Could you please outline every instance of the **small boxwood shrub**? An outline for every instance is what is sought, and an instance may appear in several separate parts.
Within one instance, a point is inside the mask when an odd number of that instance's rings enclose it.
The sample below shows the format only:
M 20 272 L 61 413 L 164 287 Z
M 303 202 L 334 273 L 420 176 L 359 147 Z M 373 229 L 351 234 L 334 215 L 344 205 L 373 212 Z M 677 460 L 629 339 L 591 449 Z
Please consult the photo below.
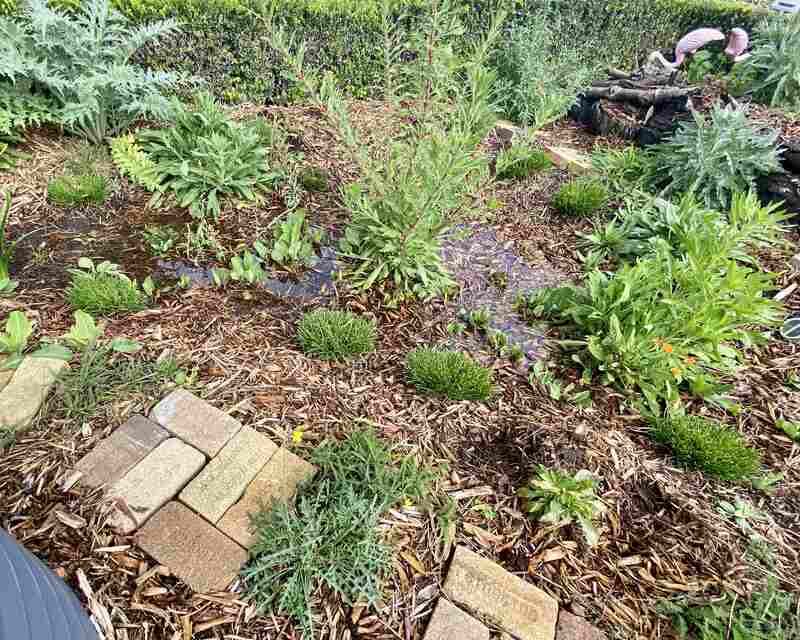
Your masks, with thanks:
M 59 205 L 75 205 L 87 202 L 99 204 L 106 200 L 108 193 L 108 181 L 105 176 L 94 174 L 86 174 L 84 175 L 66 175 L 52 179 L 48 185 L 48 199 L 52 202 Z
M 67 299 L 72 308 L 81 310 L 93 315 L 105 315 L 124 312 L 137 311 L 145 308 L 147 299 L 145 293 L 139 289 L 135 282 L 117 275 L 104 273 L 94 274 L 75 274 L 67 291 Z
M 715 421 L 697 416 L 684 416 L 654 420 L 651 424 L 650 434 L 657 442 L 670 446 L 677 460 L 688 467 L 701 470 L 720 479 L 733 481 L 746 479 L 754 475 L 760 469 L 760 455 L 757 450 L 749 446 L 741 435 L 733 429 Z
M 428 348 L 417 348 L 407 356 L 407 369 L 409 381 L 422 392 L 443 395 L 453 400 L 485 400 L 491 393 L 493 377 L 491 370 L 479 364 L 461 352 Z
M 376 322 L 345 311 L 316 310 L 305 314 L 299 323 L 297 337 L 303 351 L 309 355 L 326 360 L 343 360 L 371 352 L 375 349 L 376 333 Z
M 589 178 L 583 178 L 574 180 L 562 186 L 553 198 L 552 205 L 559 213 L 576 216 L 589 216 L 605 206 L 609 198 L 608 188 L 600 180 Z

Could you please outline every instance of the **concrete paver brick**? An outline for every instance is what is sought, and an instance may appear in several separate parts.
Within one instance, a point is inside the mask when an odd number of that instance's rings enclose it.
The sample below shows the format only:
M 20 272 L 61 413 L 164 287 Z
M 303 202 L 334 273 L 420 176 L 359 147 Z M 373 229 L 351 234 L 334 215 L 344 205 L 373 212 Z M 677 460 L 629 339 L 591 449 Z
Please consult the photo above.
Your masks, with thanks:
M 241 423 L 234 418 L 185 390 L 179 389 L 172 392 L 151 410 L 150 419 L 162 426 L 174 435 L 202 452 L 210 458 L 214 457 L 222 448 L 241 428 Z
M 270 439 L 249 427 L 243 427 L 208 464 L 203 470 L 180 494 L 180 500 L 215 525 L 228 509 L 241 498 L 251 481 L 270 460 L 278 448 Z
M 425 633 L 424 640 L 489 640 L 489 630 L 485 625 L 454 605 L 444 598 L 439 598 Z
M 166 566 L 197 593 L 204 593 L 225 589 L 233 580 L 241 567 L 247 560 L 247 552 L 202 518 L 180 503 L 173 501 L 161 508 L 137 534 L 137 544 L 160 563 Z
M 454 602 L 493 621 L 503 630 L 522 640 L 554 640 L 559 605 L 553 598 L 541 590 L 508 572 L 495 563 L 460 545 L 456 550 L 442 590 Z
M 256 542 L 250 530 L 250 515 L 258 512 L 274 501 L 288 501 L 292 500 L 300 483 L 312 478 L 316 471 L 316 467 L 282 447 L 274 454 L 266 465 L 261 469 L 248 486 L 242 498 L 228 509 L 216 525 L 227 535 L 243 546 L 248 548 Z
M 169 437 L 169 433 L 161 427 L 142 416 L 134 415 L 108 437 L 99 442 L 91 451 L 78 462 L 75 468 L 82 473 L 81 483 L 89 487 L 112 484 L 122 477 L 156 447 Z
M 205 463 L 205 457 L 201 452 L 176 438 L 170 438 L 165 440 L 133 467 L 109 489 L 108 496 L 114 500 L 115 507 L 109 521 L 112 526 L 123 533 L 130 533 L 147 521 L 150 516 L 171 499 L 193 478 Z

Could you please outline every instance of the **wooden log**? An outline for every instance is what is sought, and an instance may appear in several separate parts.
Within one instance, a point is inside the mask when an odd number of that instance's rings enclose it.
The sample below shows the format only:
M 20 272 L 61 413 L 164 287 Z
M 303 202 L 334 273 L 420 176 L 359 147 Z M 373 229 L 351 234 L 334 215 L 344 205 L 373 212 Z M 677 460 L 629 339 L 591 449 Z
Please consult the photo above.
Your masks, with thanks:
M 700 89 L 694 88 L 680 88 L 676 87 L 648 89 L 635 89 L 621 86 L 601 87 L 594 86 L 584 91 L 584 95 L 588 98 L 602 99 L 603 98 L 618 102 L 631 102 L 643 106 L 657 105 L 681 98 L 686 98 L 697 93 Z

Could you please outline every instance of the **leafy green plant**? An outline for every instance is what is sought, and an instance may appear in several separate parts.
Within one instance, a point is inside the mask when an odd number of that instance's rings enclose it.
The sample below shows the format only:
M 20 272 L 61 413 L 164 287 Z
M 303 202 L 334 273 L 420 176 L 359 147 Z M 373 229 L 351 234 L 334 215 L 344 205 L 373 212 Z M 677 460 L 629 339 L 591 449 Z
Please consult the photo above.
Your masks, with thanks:
M 48 185 L 48 199 L 55 204 L 64 205 L 75 205 L 90 202 L 96 204 L 100 204 L 107 198 L 109 185 L 107 179 L 103 175 L 89 174 L 76 176 L 67 175 L 52 179 Z
M 148 70 L 131 63 L 132 56 L 144 45 L 179 32 L 176 20 L 166 20 L 132 28 L 129 21 L 111 7 L 109 0 L 87 0 L 68 12 L 50 8 L 45 0 L 26 0 L 19 19 L 0 18 L 0 76 L 13 83 L 28 81 L 47 89 L 60 106 L 60 119 L 77 133 L 98 144 L 106 138 L 125 130 L 135 119 L 145 115 L 163 117 L 170 112 L 170 104 L 162 93 L 179 85 L 180 77 L 172 72 Z
M 237 123 L 230 119 L 209 93 L 199 93 L 190 108 L 176 106 L 172 127 L 139 131 L 134 142 L 127 138 L 112 143 L 112 154 L 118 164 L 133 180 L 155 192 L 150 204 L 154 206 L 161 202 L 166 192 L 172 193 L 180 207 L 188 207 L 193 216 L 200 218 L 210 216 L 216 220 L 220 215 L 222 197 L 231 197 L 249 201 L 256 200 L 260 192 L 270 188 L 280 175 L 268 167 L 268 150 L 262 145 L 259 133 L 251 122 Z
M 423 393 L 443 395 L 453 400 L 484 400 L 488 398 L 492 390 L 493 375 L 491 370 L 479 364 L 461 352 L 426 348 L 418 348 L 408 354 L 406 362 L 408 381 Z
M 752 477 L 760 469 L 760 455 L 757 450 L 749 446 L 738 432 L 723 424 L 697 416 L 688 415 L 677 417 L 656 419 L 651 422 L 650 436 L 656 441 L 670 447 L 678 461 L 690 468 L 698 469 L 723 480 L 736 481 Z
M 679 387 L 685 383 L 694 393 L 712 399 L 719 397 L 719 387 L 713 383 L 719 371 L 735 372 L 742 356 L 736 345 L 763 345 L 766 335 L 753 327 L 776 327 L 782 315 L 780 307 L 766 295 L 773 277 L 756 269 L 746 250 L 750 242 L 771 244 L 775 211 L 748 208 L 748 198 L 742 196 L 739 208 L 724 222 L 715 216 L 710 223 L 689 224 L 688 231 L 651 239 L 646 252 L 633 264 L 624 264 L 612 275 L 596 269 L 588 273 L 583 287 L 567 286 L 541 290 L 524 300 L 521 309 L 528 317 L 548 319 L 561 325 L 565 348 L 584 366 L 584 377 L 590 379 L 597 373 L 604 384 L 612 384 L 633 395 L 634 388 L 641 392 L 652 413 L 660 414 L 662 400 L 671 406 L 680 403 Z
M 478 330 L 484 331 L 488 329 L 489 324 L 491 320 L 491 314 L 489 310 L 485 308 L 480 308 L 462 312 L 468 327 Z
M 392 547 L 381 539 L 378 526 L 382 513 L 406 499 L 420 501 L 424 499 L 435 476 L 410 458 L 396 459 L 390 450 L 370 431 L 357 431 L 341 442 L 326 441 L 313 452 L 312 461 L 319 469 L 315 480 L 300 488 L 295 507 L 278 500 L 251 520 L 257 541 L 251 549 L 252 560 L 243 570 L 247 591 L 261 613 L 285 613 L 299 623 L 303 637 L 310 640 L 315 634 L 312 596 L 322 584 L 348 604 L 363 603 L 376 605 L 381 596 L 381 581 L 391 569 Z
M 293 42 L 284 31 L 268 21 L 267 28 L 272 46 L 289 66 L 291 78 L 325 114 L 361 171 L 359 180 L 343 189 L 343 199 L 352 216 L 340 245 L 341 252 L 355 263 L 348 276 L 359 290 L 382 285 L 386 298 L 393 303 L 410 297 L 431 298 L 454 285 L 441 260 L 438 239 L 467 206 L 467 198 L 486 166 L 486 159 L 473 152 L 495 122 L 490 97 L 493 75 L 486 65 L 492 44 L 497 40 L 504 14 L 498 14 L 492 21 L 487 35 L 460 57 L 453 50 L 454 39 L 463 32 L 453 0 L 434 0 L 422 20 L 422 29 L 405 36 L 392 16 L 391 2 L 383 2 L 385 95 L 404 112 L 403 131 L 382 141 L 381 148 L 373 152 L 360 140 L 352 126 L 340 91 L 331 76 L 320 79 L 303 64 L 307 46 Z
M 775 426 L 786 434 L 790 438 L 800 444 L 800 422 L 794 422 L 785 420 L 781 418 L 775 421 Z
M 776 578 L 770 577 L 765 587 L 745 600 L 730 595 L 716 603 L 692 606 L 675 603 L 666 603 L 661 606 L 662 611 L 672 617 L 673 625 L 681 638 L 694 638 L 698 640 L 787 640 L 797 637 L 800 632 L 800 622 L 796 616 L 794 596 L 779 589 Z
M 747 192 L 754 189 L 757 178 L 762 175 L 782 172 L 776 147 L 777 132 L 760 133 L 749 123 L 744 109 L 716 105 L 708 118 L 694 112 L 692 121 L 683 123 L 670 140 L 651 147 L 647 154 L 647 182 L 653 187 L 663 189 L 668 194 L 694 193 L 708 208 L 728 209 L 735 192 Z
M 298 326 L 297 339 L 303 351 L 309 355 L 326 360 L 344 360 L 374 351 L 377 331 L 374 320 L 362 318 L 348 312 L 329 310 L 316 310 L 303 315 Z
M 180 237 L 178 231 L 173 226 L 167 225 L 147 225 L 141 235 L 153 256 L 162 257 L 166 255 L 172 250 L 176 248 Z
M 700 50 L 691 56 L 685 69 L 685 73 L 688 83 L 693 85 L 702 84 L 708 76 L 714 76 L 724 73 L 728 62 L 724 53 L 707 50 Z
M 718 510 L 721 515 L 734 521 L 738 528 L 743 532 L 748 534 L 753 531 L 752 522 L 765 521 L 766 519 L 765 515 L 754 507 L 751 502 L 737 498 L 733 503 L 723 500 L 719 501 Z
M 58 115 L 52 100 L 42 96 L 31 94 L 29 83 L 23 82 L 12 84 L 0 80 L 0 172 L 15 168 L 20 160 L 29 159 L 29 155 L 19 151 L 11 146 L 23 142 L 22 132 L 30 127 L 58 121 Z
M 499 180 L 518 179 L 524 178 L 552 167 L 553 163 L 544 151 L 523 142 L 515 142 L 509 149 L 501 153 L 497 160 L 496 175 Z
M 270 256 L 275 262 L 281 265 L 287 265 L 301 263 L 308 263 L 314 255 L 314 247 L 309 235 L 305 219 L 305 211 L 301 209 L 295 209 L 287 214 L 286 220 L 279 224 Z
M 498 75 L 494 91 L 495 98 L 503 112 L 513 120 L 540 128 L 564 115 L 583 86 L 588 85 L 595 71 L 596 62 L 586 59 L 575 45 L 562 37 L 562 17 L 541 12 L 531 12 L 522 24 L 517 24 L 511 27 L 504 43 L 493 52 L 492 61 Z
M 605 149 L 594 151 L 591 158 L 592 165 L 600 174 L 613 193 L 619 195 L 627 194 L 641 187 L 647 167 L 644 154 L 638 147 L 630 146 L 623 149 Z
M 773 106 L 800 107 L 800 24 L 800 16 L 796 15 L 792 18 L 776 17 L 766 19 L 759 24 L 753 36 L 753 46 L 749 58 L 742 63 L 742 71 L 749 80 L 749 89 L 758 98 Z
M 588 470 L 582 470 L 572 475 L 539 466 L 537 474 L 526 487 L 520 489 L 518 493 L 526 502 L 526 510 L 538 520 L 560 526 L 577 523 L 580 527 L 588 544 L 593 547 L 599 540 L 599 532 L 592 522 L 604 512 L 604 505 L 596 495 L 597 482 Z
M 3 333 L 0 333 L 0 355 L 6 356 L 0 363 L 0 370 L 7 369 L 15 369 L 21 364 L 29 339 L 33 332 L 33 326 L 22 311 L 13 311 L 8 316 Z M 72 356 L 70 351 L 58 345 L 44 343 L 37 350 L 30 354 L 33 357 L 59 358 L 67 360 Z
M 580 178 L 569 182 L 559 188 L 552 201 L 552 206 L 561 214 L 577 216 L 588 216 L 603 208 L 608 202 L 610 195 L 607 187 L 600 181 L 594 178 Z
M 147 297 L 135 281 L 130 279 L 120 270 L 119 266 L 107 261 L 96 264 L 90 259 L 83 257 L 78 262 L 78 269 L 69 269 L 72 279 L 67 291 L 67 299 L 72 307 L 89 313 L 102 315 L 140 310 L 146 307 Z

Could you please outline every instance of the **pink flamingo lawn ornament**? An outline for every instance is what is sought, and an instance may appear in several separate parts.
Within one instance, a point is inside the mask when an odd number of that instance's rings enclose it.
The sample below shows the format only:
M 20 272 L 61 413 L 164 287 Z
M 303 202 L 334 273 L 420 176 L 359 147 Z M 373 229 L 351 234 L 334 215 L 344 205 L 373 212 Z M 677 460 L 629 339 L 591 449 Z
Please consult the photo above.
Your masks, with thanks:
M 666 60 L 660 52 L 651 52 L 648 62 L 657 63 L 666 69 L 676 69 L 681 66 L 688 56 L 693 54 L 710 42 L 726 40 L 725 35 L 719 30 L 711 28 L 701 28 L 689 32 L 680 39 L 675 48 L 675 62 L 672 63 Z M 733 28 L 728 36 L 725 54 L 735 62 L 740 62 L 750 55 L 745 52 L 749 44 L 749 36 L 745 30 L 738 28 Z

